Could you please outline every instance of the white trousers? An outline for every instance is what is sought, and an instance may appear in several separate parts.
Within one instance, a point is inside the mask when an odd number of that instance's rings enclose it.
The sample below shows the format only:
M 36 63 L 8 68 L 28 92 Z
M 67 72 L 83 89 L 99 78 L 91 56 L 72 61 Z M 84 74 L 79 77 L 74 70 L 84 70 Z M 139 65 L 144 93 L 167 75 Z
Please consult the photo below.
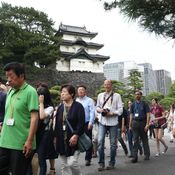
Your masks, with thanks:
M 79 151 L 75 151 L 74 155 L 69 157 L 61 156 L 60 155 L 61 165 L 61 171 L 62 175 L 82 175 L 80 168 L 80 165 L 78 164 L 78 160 L 80 152 Z

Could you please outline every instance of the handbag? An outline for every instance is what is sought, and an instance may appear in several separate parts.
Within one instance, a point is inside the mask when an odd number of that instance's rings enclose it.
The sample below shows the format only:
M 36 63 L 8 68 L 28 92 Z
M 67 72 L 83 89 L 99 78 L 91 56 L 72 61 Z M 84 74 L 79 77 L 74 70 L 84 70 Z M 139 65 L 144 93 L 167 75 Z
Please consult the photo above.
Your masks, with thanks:
M 167 120 L 168 119 L 164 118 L 164 122 L 161 126 L 162 130 L 163 129 L 167 128 Z
M 78 141 L 78 150 L 81 152 L 85 152 L 91 148 L 92 146 L 92 142 L 90 138 L 88 137 L 86 133 L 83 133 L 83 134 L 79 136 Z M 67 117 L 65 120 L 68 126 L 72 133 L 74 133 L 74 131 L 71 125 L 67 119 Z

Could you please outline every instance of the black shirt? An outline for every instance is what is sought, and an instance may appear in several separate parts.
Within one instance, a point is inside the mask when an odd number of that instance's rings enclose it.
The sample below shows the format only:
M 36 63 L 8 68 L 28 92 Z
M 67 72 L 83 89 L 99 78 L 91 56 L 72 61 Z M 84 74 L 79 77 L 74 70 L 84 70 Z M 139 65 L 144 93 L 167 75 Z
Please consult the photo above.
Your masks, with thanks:
M 0 122 L 3 122 L 4 118 L 5 111 L 5 107 L 6 95 L 5 93 L 0 91 Z

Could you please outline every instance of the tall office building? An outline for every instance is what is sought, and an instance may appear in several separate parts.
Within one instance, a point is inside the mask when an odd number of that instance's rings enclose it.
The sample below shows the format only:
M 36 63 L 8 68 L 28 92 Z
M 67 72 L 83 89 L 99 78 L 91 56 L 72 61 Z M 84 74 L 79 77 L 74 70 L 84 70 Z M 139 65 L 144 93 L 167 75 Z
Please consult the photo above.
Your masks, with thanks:
M 133 61 L 124 61 L 126 62 L 121 62 L 113 63 L 105 64 L 103 68 L 104 74 L 107 79 L 115 80 L 123 82 L 125 78 L 127 78 L 129 75 L 130 70 L 135 69 L 140 69 L 140 67 Z
M 103 68 L 104 75 L 106 78 L 107 79 L 115 80 L 118 81 L 123 82 L 124 74 L 124 69 L 125 71 L 124 66 L 124 62 L 119 62 L 115 63 L 105 64 Z
M 163 70 L 155 70 L 156 76 L 157 87 L 157 91 L 165 95 L 167 95 L 169 91 L 171 84 L 172 83 L 171 76 L 170 72 L 167 71 L 162 69 Z
M 141 63 L 143 64 L 138 64 L 144 67 L 143 81 L 144 83 L 143 91 L 144 95 L 147 95 L 151 93 L 152 92 L 156 92 L 157 90 L 156 74 L 155 73 L 153 69 L 152 70 L 152 65 L 149 63 Z
M 144 66 L 136 64 L 134 61 L 124 61 L 126 62 L 121 62 L 105 64 L 103 68 L 105 77 L 108 79 L 114 80 L 122 82 L 126 85 L 129 83 L 128 78 L 131 70 L 135 69 L 139 71 L 141 74 L 141 78 L 144 82 Z
M 115 63 L 105 64 L 103 70 L 104 70 L 104 74 L 107 79 L 116 80 L 122 82 L 126 85 L 128 84 L 128 79 L 130 70 L 137 69 L 141 74 L 141 78 L 143 81 L 143 95 L 147 95 L 153 92 L 160 92 L 165 95 L 167 94 L 171 85 L 171 76 L 169 72 L 165 70 L 159 70 L 155 71 L 152 69 L 152 65 L 149 63 L 136 64 L 134 61 L 126 61 L 124 62 L 119 62 Z

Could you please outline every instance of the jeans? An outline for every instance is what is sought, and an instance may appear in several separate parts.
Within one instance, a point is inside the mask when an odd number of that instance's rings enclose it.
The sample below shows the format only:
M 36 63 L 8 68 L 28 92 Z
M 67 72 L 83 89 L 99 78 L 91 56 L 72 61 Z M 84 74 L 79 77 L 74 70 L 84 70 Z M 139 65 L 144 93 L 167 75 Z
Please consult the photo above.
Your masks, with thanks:
M 87 149 L 85 156 L 85 160 L 91 161 L 92 157 L 93 147 L 92 145 L 91 147 L 88 151 Z M 92 141 L 92 129 L 88 130 L 88 123 L 86 123 L 85 128 L 85 132 L 89 137 Z
M 99 164 L 101 164 L 105 165 L 105 158 L 104 147 L 106 131 L 109 131 L 110 145 L 110 159 L 109 164 L 111 165 L 115 165 L 116 150 L 116 146 L 117 130 L 117 125 L 115 126 L 107 126 L 103 125 L 100 123 L 99 122 L 98 135 L 98 146 L 99 160 Z
M 121 130 L 122 129 L 118 128 L 118 134 L 117 138 L 118 136 L 118 141 L 119 141 L 125 153 L 126 156 L 128 154 L 128 150 L 126 145 L 123 139 L 121 133 L 122 135 Z
M 46 156 L 48 145 L 48 136 L 49 132 L 47 131 L 45 131 L 40 142 L 39 146 L 37 150 L 39 163 L 40 169 L 39 175 L 46 175 L 47 169 Z
M 128 127 L 127 131 L 128 143 L 128 144 L 130 152 L 130 155 L 133 156 L 133 134 L 131 129 L 130 131 Z

